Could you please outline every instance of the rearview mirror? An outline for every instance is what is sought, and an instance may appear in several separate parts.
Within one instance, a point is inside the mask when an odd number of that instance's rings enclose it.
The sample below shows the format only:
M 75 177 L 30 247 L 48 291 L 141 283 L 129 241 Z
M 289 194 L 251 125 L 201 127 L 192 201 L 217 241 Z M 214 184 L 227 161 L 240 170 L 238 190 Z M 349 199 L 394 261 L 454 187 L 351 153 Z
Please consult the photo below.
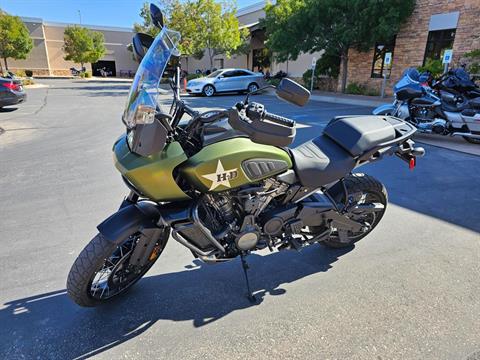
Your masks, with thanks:
M 150 15 L 152 22 L 154 26 L 160 29 L 162 29 L 164 25 L 164 20 L 163 15 L 161 11 L 155 4 L 151 3 L 150 6 Z
M 290 103 L 294 104 L 298 106 L 304 106 L 308 101 L 310 96 L 310 92 L 305 88 L 299 84 L 292 80 L 284 78 L 276 88 L 276 95 L 280 98 Z
M 133 53 L 135 58 L 137 62 L 141 62 L 146 53 L 153 42 L 154 38 L 147 34 L 141 33 L 137 33 L 133 38 L 132 44 L 133 46 Z

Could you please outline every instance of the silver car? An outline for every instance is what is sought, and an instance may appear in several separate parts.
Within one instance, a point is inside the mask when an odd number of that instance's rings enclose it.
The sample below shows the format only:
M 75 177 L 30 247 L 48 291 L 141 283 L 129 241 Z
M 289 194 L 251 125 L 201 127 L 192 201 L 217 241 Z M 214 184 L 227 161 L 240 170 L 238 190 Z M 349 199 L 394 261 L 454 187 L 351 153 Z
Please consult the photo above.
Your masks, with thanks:
M 266 85 L 263 74 L 259 73 L 255 73 L 244 69 L 221 69 L 213 72 L 209 75 L 205 77 L 190 80 L 187 84 L 187 92 L 191 94 L 202 94 L 208 97 L 212 96 L 217 93 L 228 92 L 242 92 L 246 91 L 251 92 L 257 90 Z

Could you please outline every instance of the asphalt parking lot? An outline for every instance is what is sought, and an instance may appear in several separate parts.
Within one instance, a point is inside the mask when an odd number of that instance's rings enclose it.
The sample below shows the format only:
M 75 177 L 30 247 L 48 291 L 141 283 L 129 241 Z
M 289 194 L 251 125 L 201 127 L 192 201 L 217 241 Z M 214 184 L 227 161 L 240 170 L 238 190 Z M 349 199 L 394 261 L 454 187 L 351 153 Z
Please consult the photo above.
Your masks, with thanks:
M 185 248 L 171 240 L 161 258 L 145 277 L 125 297 L 100 308 L 86 309 L 78 307 L 66 296 L 65 283 L 70 266 L 80 251 L 95 234 L 97 224 L 115 211 L 127 191 L 112 162 L 111 146 L 124 129 L 120 118 L 130 84 L 121 82 L 66 80 L 41 80 L 50 87 L 28 90 L 28 101 L 16 108 L 0 110 L 0 127 L 5 130 L 0 140 L 0 359 L 147 358 L 182 359 L 256 359 L 279 358 L 319 359 L 477 359 L 480 354 L 480 157 L 425 144 L 427 153 L 413 172 L 395 157 L 362 169 L 380 179 L 388 189 L 390 203 L 384 218 L 376 230 L 353 249 L 337 251 L 314 245 L 299 252 L 264 252 L 250 256 L 251 282 L 260 304 L 251 305 L 244 295 L 244 278 L 238 261 L 211 266 L 196 262 Z M 369 114 L 369 107 L 313 102 L 302 109 L 280 102 L 274 96 L 262 95 L 254 99 L 264 103 L 269 111 L 293 118 L 299 122 L 296 145 L 316 136 L 331 117 L 344 114 Z M 204 109 L 232 106 L 240 96 L 221 96 L 213 98 L 187 98 L 191 105 Z

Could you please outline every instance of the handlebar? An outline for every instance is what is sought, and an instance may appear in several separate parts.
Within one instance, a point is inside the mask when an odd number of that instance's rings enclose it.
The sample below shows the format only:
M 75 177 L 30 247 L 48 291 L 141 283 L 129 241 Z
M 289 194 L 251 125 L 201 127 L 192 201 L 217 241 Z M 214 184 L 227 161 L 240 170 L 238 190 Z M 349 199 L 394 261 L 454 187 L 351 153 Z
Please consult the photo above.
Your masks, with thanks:
M 280 116 L 275 114 L 270 113 L 266 111 L 265 110 L 263 117 L 266 120 L 282 125 L 290 127 L 294 127 L 295 125 L 295 121 L 292 120 L 285 117 Z
M 295 127 L 295 121 L 278 115 L 267 112 L 262 104 L 256 103 L 250 103 L 246 109 L 246 113 L 247 117 L 253 120 L 257 120 L 261 121 L 265 120 L 284 126 L 291 127 Z

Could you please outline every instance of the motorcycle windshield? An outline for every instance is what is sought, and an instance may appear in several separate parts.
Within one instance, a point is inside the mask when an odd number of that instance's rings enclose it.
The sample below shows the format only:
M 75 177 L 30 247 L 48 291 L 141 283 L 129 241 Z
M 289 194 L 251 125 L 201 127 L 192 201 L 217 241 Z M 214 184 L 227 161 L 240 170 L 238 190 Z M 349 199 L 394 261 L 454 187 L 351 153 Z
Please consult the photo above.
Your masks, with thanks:
M 397 92 L 402 88 L 406 86 L 417 84 L 419 83 L 419 78 L 420 74 L 418 72 L 415 68 L 409 68 L 404 71 L 404 72 L 401 79 L 395 84 L 394 88 L 394 92 Z
M 122 119 L 128 129 L 132 129 L 138 124 L 148 124 L 153 123 L 156 112 L 169 112 L 164 110 L 158 100 L 160 94 L 166 95 L 170 90 L 161 89 L 160 84 L 162 77 L 171 56 L 177 52 L 176 48 L 180 39 L 180 34 L 164 27 L 156 37 L 142 60 L 136 73 L 130 89 Z M 170 93 L 172 100 L 173 102 L 173 93 Z M 167 85 L 166 88 L 171 89 Z

